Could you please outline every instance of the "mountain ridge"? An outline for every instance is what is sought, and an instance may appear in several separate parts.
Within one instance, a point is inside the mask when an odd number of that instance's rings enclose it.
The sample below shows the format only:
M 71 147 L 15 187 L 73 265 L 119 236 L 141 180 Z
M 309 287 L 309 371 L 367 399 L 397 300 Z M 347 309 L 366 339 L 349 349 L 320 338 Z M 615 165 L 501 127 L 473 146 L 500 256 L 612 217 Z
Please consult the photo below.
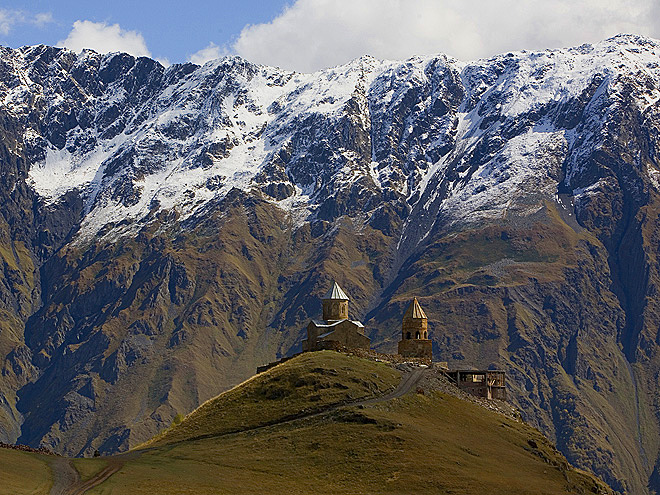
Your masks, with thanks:
M 296 351 L 305 323 L 321 311 L 316 299 L 335 278 L 351 297 L 351 313 L 362 319 L 377 350 L 394 351 L 403 307 L 416 295 L 428 316 L 435 358 L 456 364 L 497 365 L 510 371 L 511 397 L 530 423 L 548 434 L 572 463 L 593 471 L 621 492 L 657 491 L 658 440 L 657 343 L 658 216 L 660 43 L 630 35 L 569 49 L 510 53 L 466 64 L 441 55 L 386 63 L 367 57 L 314 74 L 298 74 L 255 65 L 237 58 L 165 68 L 150 59 L 73 52 L 42 46 L 0 50 L 1 186 L 0 253 L 2 264 L 0 353 L 3 357 L 0 429 L 1 438 L 73 454 L 122 451 L 148 438 L 174 418 L 250 375 L 256 366 Z

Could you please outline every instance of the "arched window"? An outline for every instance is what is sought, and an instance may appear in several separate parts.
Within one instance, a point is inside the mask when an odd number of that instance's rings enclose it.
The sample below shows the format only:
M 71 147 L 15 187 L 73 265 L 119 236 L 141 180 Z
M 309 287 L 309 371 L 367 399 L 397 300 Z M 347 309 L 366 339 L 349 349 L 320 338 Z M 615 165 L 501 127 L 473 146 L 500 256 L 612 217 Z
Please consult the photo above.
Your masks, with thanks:
M 417 332 L 416 335 L 416 339 L 420 339 L 420 332 Z
M 411 333 L 409 332 L 407 332 L 406 337 L 406 339 L 410 339 L 411 337 Z

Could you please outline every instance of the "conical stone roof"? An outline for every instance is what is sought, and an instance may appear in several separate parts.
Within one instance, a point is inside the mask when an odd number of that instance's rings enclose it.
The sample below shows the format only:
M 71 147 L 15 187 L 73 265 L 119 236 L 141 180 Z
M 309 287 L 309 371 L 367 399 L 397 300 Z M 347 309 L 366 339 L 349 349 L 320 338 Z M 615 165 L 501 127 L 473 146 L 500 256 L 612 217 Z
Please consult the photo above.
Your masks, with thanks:
M 322 299 L 325 300 L 343 300 L 348 301 L 349 299 L 345 292 L 341 288 L 334 280 L 331 287 Z
M 406 311 L 403 318 L 404 320 L 415 319 L 427 319 L 426 315 L 422 309 L 416 297 L 415 296 L 412 302 L 411 302 Z

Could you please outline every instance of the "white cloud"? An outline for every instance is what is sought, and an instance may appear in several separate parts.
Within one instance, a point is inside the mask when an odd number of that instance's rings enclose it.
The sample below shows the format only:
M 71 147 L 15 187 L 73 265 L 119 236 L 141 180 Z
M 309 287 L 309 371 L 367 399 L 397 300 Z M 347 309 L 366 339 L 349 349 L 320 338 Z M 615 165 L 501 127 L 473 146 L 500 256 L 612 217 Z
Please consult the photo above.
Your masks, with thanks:
M 188 61 L 198 65 L 202 65 L 208 61 L 217 59 L 223 56 L 228 54 L 227 48 L 222 48 L 211 42 L 208 46 L 200 50 L 189 56 Z
M 40 27 L 41 27 L 49 23 L 53 22 L 53 18 L 52 13 L 48 12 L 49 13 L 40 13 L 36 14 L 33 18 L 32 23 Z
M 32 15 L 20 10 L 0 8 L 0 35 L 8 35 L 13 28 L 22 24 L 32 24 L 41 27 L 53 21 L 51 13 L 39 13 Z
M 4 9 L 0 9 L 0 34 L 4 35 L 8 35 L 11 30 L 16 23 L 15 12 Z
M 310 71 L 342 63 L 365 54 L 386 59 L 404 59 L 416 54 L 444 53 L 465 60 L 488 56 L 513 50 L 553 48 L 597 41 L 622 32 L 656 36 L 660 35 L 660 22 L 654 0 L 459 0 L 298 0 L 269 23 L 246 26 L 232 47 L 235 52 L 251 61 L 303 71 Z
M 58 42 L 57 46 L 62 46 L 75 51 L 81 51 L 82 49 L 89 48 L 101 53 L 118 52 L 125 52 L 135 56 L 144 56 L 151 57 L 151 54 L 147 47 L 144 39 L 140 33 L 136 31 L 128 31 L 124 30 L 117 24 L 109 25 L 105 23 L 98 23 L 86 20 L 78 20 L 73 23 L 73 28 L 66 39 Z

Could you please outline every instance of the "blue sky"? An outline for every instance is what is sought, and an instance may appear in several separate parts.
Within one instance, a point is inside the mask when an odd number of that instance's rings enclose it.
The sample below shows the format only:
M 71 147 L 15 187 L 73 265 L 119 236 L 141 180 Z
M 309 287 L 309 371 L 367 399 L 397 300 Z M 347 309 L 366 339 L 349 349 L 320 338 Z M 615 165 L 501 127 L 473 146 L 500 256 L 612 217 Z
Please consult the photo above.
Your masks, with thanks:
M 153 56 L 177 62 L 185 61 L 189 56 L 213 42 L 218 46 L 230 45 L 245 25 L 267 22 L 281 12 L 287 2 L 283 0 L 271 0 L 207 1 L 172 1 L 168 2 L 124 0 L 88 1 L 41 1 L 37 0 L 5 1 L 0 4 L 0 9 L 24 13 L 27 22 L 19 22 L 6 34 L 0 33 L 0 44 L 13 47 L 43 43 L 53 45 L 67 38 L 76 20 L 88 20 L 96 23 L 119 24 L 123 30 L 140 32 Z M 51 14 L 53 20 L 39 25 L 27 20 L 41 13 Z
M 176 1 L 132 0 L 80 1 L 4 0 L 0 4 L 0 44 L 12 47 L 44 43 L 74 49 L 91 48 L 101 52 L 125 51 L 137 56 L 152 56 L 165 64 L 192 61 L 200 64 L 223 55 L 236 54 L 254 62 L 302 71 L 311 71 L 344 63 L 365 53 L 381 59 L 406 59 L 410 56 L 443 53 L 462 60 L 470 60 L 514 50 L 556 48 L 598 41 L 620 33 L 631 33 L 660 38 L 660 2 L 653 0 L 303 0 Z

